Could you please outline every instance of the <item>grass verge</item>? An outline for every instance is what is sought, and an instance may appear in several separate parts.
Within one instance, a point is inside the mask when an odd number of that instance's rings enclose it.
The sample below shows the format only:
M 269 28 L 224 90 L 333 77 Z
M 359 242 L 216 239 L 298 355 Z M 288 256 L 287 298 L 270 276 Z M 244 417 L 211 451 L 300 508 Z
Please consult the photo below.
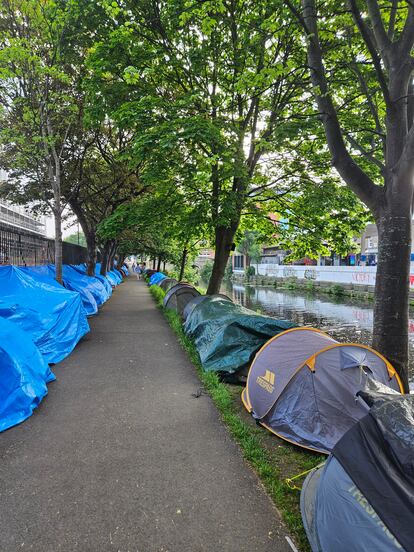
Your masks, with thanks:
M 324 457 L 294 446 L 274 436 L 262 427 L 257 425 L 241 404 L 240 395 L 242 388 L 239 386 L 224 384 L 214 372 L 203 372 L 198 353 L 191 339 L 184 333 L 181 320 L 178 314 L 170 310 L 163 310 L 163 302 L 164 292 L 157 286 L 151 286 L 150 291 L 176 335 L 182 347 L 186 352 L 197 371 L 199 377 L 205 389 L 209 394 L 219 411 L 222 419 L 233 437 L 240 446 L 245 458 L 257 473 L 302 552 L 310 550 L 301 519 L 299 504 L 300 494 L 299 490 L 290 488 L 285 480 L 303 472 L 309 470 L 323 461 Z

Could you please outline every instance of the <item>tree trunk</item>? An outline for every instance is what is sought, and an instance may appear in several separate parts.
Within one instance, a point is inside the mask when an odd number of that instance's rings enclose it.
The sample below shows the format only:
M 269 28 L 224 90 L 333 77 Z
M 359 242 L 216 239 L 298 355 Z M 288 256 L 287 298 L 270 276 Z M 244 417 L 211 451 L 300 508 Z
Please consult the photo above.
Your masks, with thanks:
M 116 245 L 113 245 L 111 249 L 110 255 L 109 258 L 109 270 L 114 270 L 115 266 L 116 249 Z
M 231 251 L 234 238 L 238 225 L 238 221 L 229 228 L 225 227 L 217 227 L 215 233 L 215 254 L 212 272 L 207 290 L 207 294 L 215 294 L 219 293 L 226 267 Z
M 90 277 L 95 275 L 96 258 L 97 258 L 96 247 L 96 235 L 94 231 L 90 231 L 86 232 L 84 231 L 87 244 L 87 273 Z
M 399 202 L 398 207 L 383 206 L 376 218 L 378 233 L 378 260 L 375 293 L 373 341 L 373 347 L 386 357 L 397 370 L 406 391 L 408 391 L 408 334 L 409 312 L 409 291 L 411 240 L 411 208 L 410 203 L 403 205 Z
M 161 265 L 162 261 L 161 257 L 158 258 L 157 269 L 156 268 L 157 272 L 160 272 L 161 269 Z
M 63 260 L 62 247 L 62 215 L 60 205 L 55 209 L 54 215 L 55 233 L 54 250 L 55 248 L 55 279 L 61 284 L 63 284 L 62 275 L 62 264 Z
M 100 273 L 102 276 L 106 276 L 108 269 L 108 262 L 111 245 L 111 243 L 109 240 L 105 242 L 102 254 L 101 265 Z
M 165 272 L 166 268 L 166 262 L 164 259 L 163 264 L 163 272 Z
M 120 256 L 118 260 L 118 267 L 120 270 L 125 263 L 125 257 L 124 255 L 120 255 Z
M 183 250 L 182 255 L 180 268 L 179 281 L 183 281 L 182 280 L 184 277 L 186 263 L 187 259 L 188 251 L 186 247 Z
M 81 203 L 76 198 L 72 197 L 69 201 L 70 207 L 76 216 L 85 236 L 87 244 L 87 273 L 90 277 L 95 275 L 95 268 L 97 257 L 96 230 L 93 223 L 86 217 Z
M 155 270 L 156 266 L 156 258 L 154 258 L 152 259 L 153 263 L 152 269 Z

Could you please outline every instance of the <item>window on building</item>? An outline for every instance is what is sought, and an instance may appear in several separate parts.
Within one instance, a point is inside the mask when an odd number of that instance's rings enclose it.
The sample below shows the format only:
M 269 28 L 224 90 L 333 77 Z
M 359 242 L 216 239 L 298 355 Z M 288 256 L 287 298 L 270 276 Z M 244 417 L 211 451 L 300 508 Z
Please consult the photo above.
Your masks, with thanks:
M 244 256 L 242 255 L 235 255 L 234 258 L 234 268 L 237 269 L 243 269 L 244 267 Z

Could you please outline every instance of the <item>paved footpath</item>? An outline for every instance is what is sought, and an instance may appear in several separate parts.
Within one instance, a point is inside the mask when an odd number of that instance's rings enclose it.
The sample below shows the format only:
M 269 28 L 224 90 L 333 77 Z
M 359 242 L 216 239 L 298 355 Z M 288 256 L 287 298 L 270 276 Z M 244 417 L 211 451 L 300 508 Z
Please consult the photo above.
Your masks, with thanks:
M 77 552 L 292 552 L 277 513 L 255 475 L 243 460 L 240 451 L 229 436 L 209 396 L 193 397 L 200 384 L 193 368 L 152 299 L 145 285 L 131 277 L 114 292 L 111 299 L 91 321 L 91 332 L 67 359 L 54 368 L 58 380 L 49 386 L 49 394 L 35 414 L 23 424 L 0 434 L 0 552 Z

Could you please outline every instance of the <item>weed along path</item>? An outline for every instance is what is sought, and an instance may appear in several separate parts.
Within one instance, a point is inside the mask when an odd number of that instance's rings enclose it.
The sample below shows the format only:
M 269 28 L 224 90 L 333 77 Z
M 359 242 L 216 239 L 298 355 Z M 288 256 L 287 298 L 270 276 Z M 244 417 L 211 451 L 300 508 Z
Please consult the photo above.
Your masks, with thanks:
M 58 380 L 49 387 L 49 395 L 30 419 L 0 435 L 0 552 L 34 551 L 46 552 L 291 552 L 286 530 L 257 477 L 243 460 L 239 448 L 231 439 L 209 397 L 203 394 L 196 399 L 201 384 L 193 368 L 161 313 L 157 310 L 145 284 L 130 277 L 114 293 L 112 298 L 91 322 L 91 332 L 67 359 L 54 368 Z

